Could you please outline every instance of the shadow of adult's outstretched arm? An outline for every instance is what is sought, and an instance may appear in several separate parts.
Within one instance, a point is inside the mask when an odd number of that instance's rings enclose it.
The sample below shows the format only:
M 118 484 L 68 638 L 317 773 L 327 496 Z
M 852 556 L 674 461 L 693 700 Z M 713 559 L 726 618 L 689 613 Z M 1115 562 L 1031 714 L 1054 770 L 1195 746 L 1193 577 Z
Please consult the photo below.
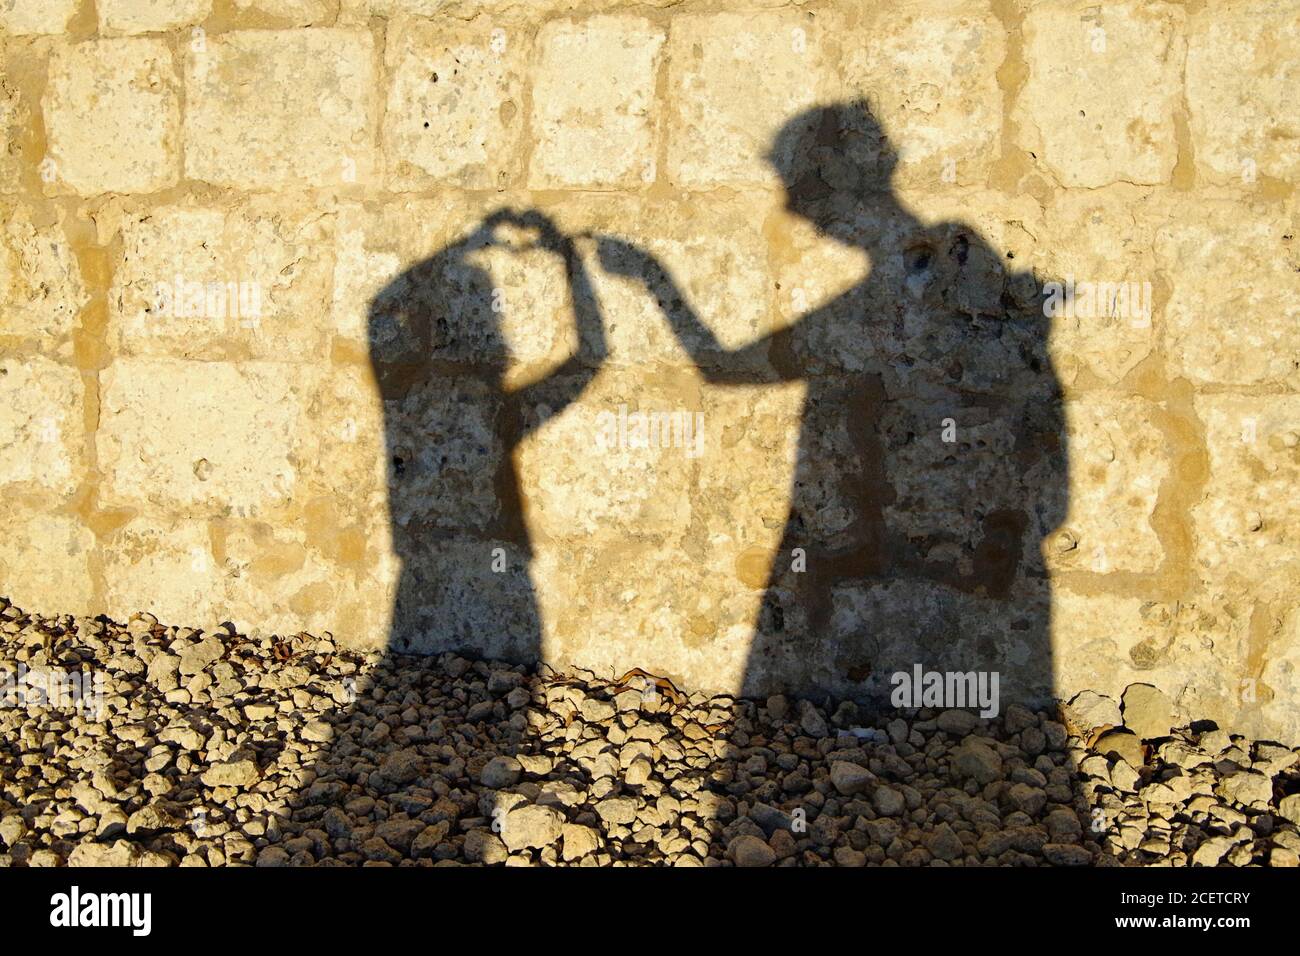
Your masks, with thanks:
M 736 349 L 727 349 L 690 305 L 684 293 L 668 271 L 653 255 L 628 242 L 604 235 L 597 240 L 601 265 L 607 272 L 641 281 L 655 299 L 677 338 L 701 374 L 710 383 L 728 385 L 750 385 L 775 383 L 802 378 L 802 374 L 771 361 L 773 354 L 787 354 L 793 326 L 784 328 Z

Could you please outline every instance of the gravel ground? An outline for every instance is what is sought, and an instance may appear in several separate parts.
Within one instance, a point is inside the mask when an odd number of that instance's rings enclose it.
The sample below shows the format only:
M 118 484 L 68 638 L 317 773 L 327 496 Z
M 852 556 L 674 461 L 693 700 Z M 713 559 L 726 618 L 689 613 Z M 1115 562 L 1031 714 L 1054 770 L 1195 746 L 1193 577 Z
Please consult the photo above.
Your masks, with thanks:
M 444 656 L 359 655 L 340 650 L 329 636 L 255 640 L 224 627 L 206 631 L 164 626 L 145 614 L 123 626 L 103 618 L 37 618 L 0 599 L 0 678 L 6 679 L 0 711 L 0 863 L 7 865 L 582 865 L 1297 865 L 1300 848 L 1300 769 L 1295 748 L 1231 736 L 1207 721 L 1173 729 L 1172 708 L 1157 692 L 1134 685 L 1122 703 L 1089 693 L 1047 713 L 1011 706 L 989 721 L 964 710 L 861 713 L 851 702 L 827 708 L 775 696 L 763 702 L 689 694 L 635 675 L 622 684 L 587 674 L 534 673 L 505 664 Z M 70 674 L 89 675 L 80 700 Z

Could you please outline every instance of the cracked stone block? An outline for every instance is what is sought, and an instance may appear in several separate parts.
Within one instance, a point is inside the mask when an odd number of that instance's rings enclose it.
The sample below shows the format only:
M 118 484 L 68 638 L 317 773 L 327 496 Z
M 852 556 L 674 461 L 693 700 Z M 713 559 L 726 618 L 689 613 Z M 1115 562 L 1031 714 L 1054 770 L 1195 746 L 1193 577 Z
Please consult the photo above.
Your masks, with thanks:
M 1046 213 L 1045 239 L 1038 244 L 1043 258 L 1038 267 L 1040 286 L 1057 282 L 1064 298 L 1050 319 L 1052 356 L 1063 387 L 1110 386 L 1119 383 L 1151 353 L 1155 342 L 1154 296 L 1156 277 L 1151 252 L 1155 221 L 1160 213 L 1148 190 L 1122 184 L 1085 192 L 1068 191 L 1055 195 Z
M 168 43 L 153 38 L 100 39 L 53 49 L 49 65 L 49 85 L 42 100 L 55 181 L 78 194 L 90 196 L 106 192 L 149 193 L 176 184 L 179 171 L 180 89 Z
M 29 607 L 46 609 L 47 613 L 70 614 L 92 613 L 93 589 L 89 565 L 96 543 L 95 536 L 76 516 L 59 514 L 47 509 L 36 510 L 26 506 L 10 505 L 0 515 L 0 523 L 6 546 L 0 557 L 0 580 L 4 581 L 5 592 L 13 601 L 26 600 Z
M 79 0 L 5 0 L 0 6 L 0 32 L 18 35 L 49 34 L 61 34 L 78 10 Z
M 1181 105 L 1185 46 L 1183 9 L 1172 5 L 1125 2 L 1100 7 L 1085 0 L 1039 5 L 1029 10 L 1024 21 L 1024 55 L 1028 73 L 1013 115 L 1020 128 L 1020 146 L 1036 155 L 1064 186 L 1096 187 L 1123 180 L 1141 185 L 1168 182 L 1178 157 L 1174 115 Z
M 538 538 L 567 538 L 589 536 L 601 529 L 619 529 L 616 534 L 679 535 L 690 521 L 689 489 L 692 462 L 685 429 L 673 415 L 699 411 L 694 395 L 674 389 L 671 383 L 646 383 L 634 374 L 621 374 L 612 370 L 598 376 L 574 404 L 564 405 L 562 397 L 572 391 L 567 380 L 551 380 L 536 393 L 536 404 L 522 411 L 529 419 L 541 418 L 549 408 L 557 414 L 523 441 L 517 453 L 522 496 L 531 503 L 528 514 L 530 530 Z M 667 416 L 651 419 L 622 418 L 624 407 L 628 413 L 643 412 Z
M 1292 182 L 1300 175 L 1300 132 L 1295 123 L 1294 92 L 1300 84 L 1300 23 L 1294 3 L 1273 0 L 1220 3 L 1194 14 L 1189 29 L 1186 88 L 1193 147 L 1198 170 L 1212 182 L 1251 185 L 1260 174 Z
M 956 7 L 944 0 L 926 0 L 902 6 L 892 5 L 874 12 L 864 23 L 843 38 L 844 54 L 843 81 L 847 88 L 869 99 L 876 117 L 900 154 L 897 183 L 954 184 L 983 183 L 1000 152 L 1003 98 L 996 74 L 1005 57 L 1005 29 L 988 2 Z
M 1049 566 L 1055 571 L 1084 570 L 1102 574 L 1121 571 L 1149 573 L 1158 569 L 1165 553 L 1152 522 L 1162 485 L 1171 472 L 1169 441 L 1156 423 L 1158 409 L 1145 399 L 1089 393 L 1066 402 L 1066 446 L 1069 458 L 1069 510 L 1062 525 L 1044 543 Z
M 105 584 L 104 602 L 106 613 L 117 620 L 126 620 L 135 612 L 146 611 L 165 621 L 190 621 L 210 625 L 229 617 L 229 605 L 225 596 L 226 576 L 214 557 L 212 539 L 207 522 L 180 518 L 168 521 L 143 517 L 132 520 L 114 532 L 102 547 L 103 572 Z
M 284 21 L 280 26 L 291 27 L 307 26 L 329 21 L 338 10 L 339 5 L 331 0 L 235 0 L 235 7 L 242 12 L 249 10 L 267 15 Z
M 20 358 L 7 356 L 0 359 L 0 486 L 18 486 L 11 490 L 40 489 L 66 497 L 74 492 L 84 468 L 82 456 L 84 437 L 83 404 L 84 385 L 79 370 L 39 357 Z
M 201 22 L 212 12 L 212 0 L 97 0 L 96 5 L 101 30 L 106 33 L 133 34 L 167 31 Z
M 15 335 L 47 345 L 61 342 L 73 331 L 79 311 L 89 299 L 76 257 L 59 224 L 37 224 L 29 207 L 4 208 L 5 225 L 0 236 L 0 335 Z
M 1300 387 L 1300 242 L 1295 236 L 1293 213 L 1258 208 L 1243 216 L 1238 203 L 1210 200 L 1173 205 L 1168 212 L 1168 222 L 1157 229 L 1154 244 L 1156 263 L 1173 285 L 1164 311 L 1170 368 L 1198 384 L 1246 385 L 1281 384 L 1293 390 Z
M 233 348 L 257 358 L 284 360 L 319 360 L 325 358 L 328 328 L 321 320 L 317 304 L 329 295 L 332 263 L 319 250 L 331 247 L 330 220 L 302 205 L 286 211 L 284 201 L 253 200 L 231 209 L 188 205 L 159 207 L 128 216 L 121 224 L 122 251 L 109 296 L 109 323 L 113 346 L 123 354 L 158 354 L 189 358 L 223 358 Z
M 1196 560 L 1203 574 L 1216 581 L 1233 581 L 1253 592 L 1287 597 L 1300 565 L 1300 502 L 1294 492 L 1300 477 L 1300 395 L 1252 396 L 1211 394 L 1196 396 L 1195 408 L 1204 425 L 1210 465 L 1204 495 L 1191 511 L 1197 541 Z
M 398 21 L 390 29 L 385 52 L 386 65 L 391 72 L 383 134 L 389 182 L 397 190 L 454 182 L 470 188 L 491 188 L 510 179 L 523 123 L 522 110 L 526 51 L 516 30 L 512 33 L 483 17 L 468 25 L 450 28 L 446 22 Z
M 294 498 L 302 464 L 295 453 L 303 438 L 313 374 L 310 370 L 287 363 L 255 362 L 193 362 L 171 359 L 137 358 L 117 360 L 101 374 L 102 411 L 98 439 L 102 505 L 151 505 L 164 510 L 182 508 L 192 513 L 254 515 L 276 511 Z
M 577 186 L 635 186 L 655 179 L 655 119 L 652 115 L 656 73 L 665 37 L 660 29 L 642 18 L 627 16 L 597 16 L 581 22 L 554 21 L 545 25 L 538 34 L 532 98 L 532 134 L 535 140 L 528 183 L 533 188 Z
M 829 48 L 836 28 L 815 15 L 781 11 L 752 14 L 729 13 L 680 15 L 674 19 L 669 44 L 669 97 L 674 107 L 668 125 L 668 172 L 670 180 L 681 186 L 752 183 L 772 184 L 774 178 L 765 158 L 783 124 L 811 107 L 838 98 L 828 78 L 833 65 Z
M 377 80 L 372 36 L 368 31 L 325 28 L 294 30 L 245 30 L 207 37 L 202 51 L 186 50 L 185 172 L 188 177 L 231 188 L 264 189 L 285 186 L 337 186 L 368 181 L 373 163 L 371 126 L 376 109 Z

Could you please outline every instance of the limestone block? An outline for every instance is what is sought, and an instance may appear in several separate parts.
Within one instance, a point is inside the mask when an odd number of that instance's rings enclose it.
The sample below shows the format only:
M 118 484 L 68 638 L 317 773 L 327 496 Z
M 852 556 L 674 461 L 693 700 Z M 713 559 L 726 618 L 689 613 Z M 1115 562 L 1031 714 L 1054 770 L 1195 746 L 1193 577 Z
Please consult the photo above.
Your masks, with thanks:
M 1171 473 L 1170 444 L 1157 423 L 1159 409 L 1143 398 L 1094 394 L 1068 401 L 1065 406 L 1069 475 L 1068 513 L 1062 526 L 1044 542 L 1046 559 L 1053 570 L 1085 570 L 1101 573 L 1116 571 L 1150 572 L 1158 569 L 1164 552 L 1152 522 L 1162 484 Z
M 655 542 L 623 539 L 605 544 L 580 540 L 541 542 L 532 569 L 544 617 L 543 657 L 559 666 L 576 665 L 608 672 L 635 666 L 669 677 L 680 686 L 732 692 L 740 686 L 760 593 L 704 575 L 693 553 Z
M 97 0 L 96 8 L 99 19 L 100 29 L 107 34 L 134 34 L 167 31 L 201 22 L 212 12 L 212 0 Z
M 356 527 L 325 530 L 317 520 L 319 508 L 308 507 L 309 522 L 274 524 L 235 520 L 222 526 L 216 560 L 223 577 L 232 621 L 256 633 L 289 633 L 304 629 L 316 634 L 327 630 L 344 637 L 351 647 L 382 646 L 387 635 L 382 619 L 391 609 L 392 589 L 368 573 L 378 563 L 365 560 L 363 536 Z M 352 537 L 354 541 L 340 549 L 324 539 L 332 534 L 336 537 Z
M 301 477 L 312 492 L 330 495 L 351 517 L 368 520 L 372 525 L 389 524 L 390 494 L 388 464 L 391 460 L 392 430 L 386 425 L 382 404 L 371 370 L 365 365 L 336 365 L 322 373 L 319 387 L 308 409 L 312 427 L 304 437 L 302 453 L 305 464 Z
M 582 538 L 599 532 L 614 536 L 681 536 L 690 521 L 690 479 L 697 440 L 707 443 L 709 434 L 696 431 L 700 401 L 689 380 L 644 381 L 640 376 L 608 370 L 599 374 L 577 402 L 565 407 L 547 391 L 557 395 L 573 391 L 566 380 L 554 380 L 538 390 L 535 404 L 523 413 L 537 421 L 550 409 L 557 413 L 521 443 L 517 458 L 529 529 L 535 538 Z
M 486 17 L 452 28 L 447 21 L 395 21 L 386 40 L 385 62 L 391 76 L 384 121 L 383 138 L 389 185 L 397 190 L 454 182 L 472 188 L 491 188 L 510 180 L 521 131 L 526 48 L 520 40 L 521 30 L 508 31 Z
M 0 32 L 18 35 L 45 34 L 58 34 L 64 31 L 68 23 L 76 13 L 79 5 L 78 0 L 9 0 L 0 7 Z
M 1210 181 L 1251 185 L 1260 174 L 1292 182 L 1300 175 L 1300 135 L 1294 126 L 1293 92 L 1300 83 L 1300 61 L 1295 54 L 1300 42 L 1300 24 L 1294 4 L 1275 0 L 1238 0 L 1198 11 L 1189 24 L 1186 83 L 1190 130 L 1198 171 Z
M 187 626 L 208 626 L 229 618 L 224 576 L 213 555 L 211 538 L 206 522 L 184 519 L 161 521 L 156 518 L 142 517 L 131 521 L 116 531 L 102 546 L 105 614 L 123 621 L 138 611 L 153 612 L 163 623 Z
M 0 75 L 0 139 L 6 147 L 0 154 L 0 193 L 10 193 L 19 191 L 26 171 L 24 160 L 24 131 L 30 122 L 31 110 L 10 77 Z M 6 59 L 3 64 L 5 73 L 14 68 L 13 60 Z
M 328 22 L 337 11 L 339 5 L 327 0 L 235 0 L 235 7 L 242 12 L 249 10 L 267 15 L 283 22 L 280 26 L 307 26 Z M 365 25 L 363 21 L 355 25 Z
M 74 491 L 84 471 L 83 452 L 84 433 L 83 404 L 84 387 L 81 375 L 76 369 L 39 357 L 18 358 L 0 357 L 0 485 L 41 489 L 65 496 Z
M 75 516 L 53 513 L 47 508 L 39 509 L 8 503 L 0 516 L 5 546 L 0 555 L 0 577 L 7 597 L 25 609 L 52 614 L 83 614 L 92 612 L 93 591 L 89 563 L 96 544 L 94 536 Z
M 1055 282 L 1064 298 L 1059 302 L 1046 301 L 1055 369 L 1064 387 L 1116 384 L 1152 353 L 1155 335 L 1154 302 L 1156 275 L 1150 250 L 1157 213 L 1149 191 L 1122 184 L 1092 191 L 1057 193 L 1046 213 L 1045 239 L 1037 246 L 1043 254 L 1039 270 L 1040 288 Z
M 1024 19 L 1024 55 L 1028 72 L 1014 112 L 1023 148 L 1037 155 L 1064 186 L 1096 187 L 1122 180 L 1143 185 L 1167 182 L 1179 155 L 1173 118 L 1181 100 L 1185 45 L 1183 8 L 1168 4 L 1125 2 L 1098 7 L 1083 0 L 1061 0 L 1032 7 Z
M 629 16 L 599 16 L 577 22 L 553 20 L 539 31 L 532 97 L 532 134 L 534 142 L 528 182 L 532 188 L 577 186 L 632 187 L 655 179 L 655 79 L 664 38 L 661 30 L 642 18 Z
M 1191 510 L 1197 541 L 1196 560 L 1202 574 L 1219 583 L 1233 583 L 1256 594 L 1278 598 L 1294 593 L 1300 565 L 1300 503 L 1294 491 L 1300 478 L 1300 397 L 1291 395 L 1257 396 L 1209 394 L 1196 396 L 1195 409 L 1205 426 L 1205 440 L 1209 455 L 1209 474 L 1203 498 Z
M 765 157 L 782 125 L 810 107 L 832 101 L 834 94 L 830 80 L 834 67 L 830 45 L 836 27 L 816 15 L 785 11 L 754 14 L 729 13 L 680 15 L 673 20 L 669 46 L 669 72 L 668 177 L 674 184 L 685 186 L 775 182 Z
M 106 192 L 149 193 L 175 184 L 179 170 L 180 86 L 167 43 L 148 37 L 89 41 L 55 48 L 50 57 L 48 86 L 42 103 L 56 183 L 84 196 Z
M 244 30 L 208 37 L 202 50 L 186 50 L 185 172 L 188 177 L 227 187 L 257 189 L 294 185 L 335 186 L 368 181 L 373 164 L 371 127 L 376 110 L 377 86 L 372 35 L 367 31 L 324 28 L 296 30 Z
M 130 504 L 185 509 L 190 513 L 257 515 L 280 507 L 293 498 L 301 464 L 294 452 L 305 434 L 305 409 L 312 391 L 312 372 L 297 365 L 266 362 L 192 362 L 170 359 L 134 358 L 118 360 L 101 374 L 101 419 L 97 440 L 102 473 L 101 502 L 106 505 Z
M 1300 252 L 1290 214 L 1262 207 L 1250 207 L 1244 215 L 1239 204 L 1204 200 L 1194 204 L 1176 203 L 1169 208 L 1169 221 L 1157 229 L 1155 241 L 1156 263 L 1172 287 L 1165 311 L 1171 368 L 1197 384 L 1250 385 L 1277 383 L 1293 389 L 1300 387 Z
M 332 263 L 320 250 L 331 248 L 330 221 L 303 202 L 286 209 L 286 201 L 254 200 L 233 208 L 182 205 L 158 207 L 130 215 L 122 222 L 122 252 L 109 294 L 111 342 L 118 351 L 131 355 L 158 354 L 189 358 L 220 358 L 232 353 L 279 360 L 309 360 L 325 358 L 329 328 L 318 307 L 329 294 Z
M 880 8 L 843 39 L 844 53 L 843 80 L 845 88 L 870 100 L 874 113 L 900 155 L 896 182 L 932 185 L 982 183 L 998 157 L 1002 123 L 1002 96 L 996 73 L 1005 57 L 1005 28 L 988 2 L 961 6 L 935 0 L 918 0 Z
M 77 259 L 60 224 L 40 222 L 29 206 L 4 207 L 4 229 L 0 237 L 0 336 L 19 336 L 49 346 L 57 344 L 73 331 L 79 311 L 89 301 Z

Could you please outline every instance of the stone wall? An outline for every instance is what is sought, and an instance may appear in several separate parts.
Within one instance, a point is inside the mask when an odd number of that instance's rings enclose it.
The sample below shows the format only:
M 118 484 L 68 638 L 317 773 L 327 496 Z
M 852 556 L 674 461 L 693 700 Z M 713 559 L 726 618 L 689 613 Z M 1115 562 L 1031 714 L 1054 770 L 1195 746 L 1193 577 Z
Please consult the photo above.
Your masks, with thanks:
M 1300 636 L 1300 243 L 1298 239 L 1300 5 L 1292 0 L 1085 3 L 960 0 L 833 2 L 562 0 L 0 0 L 0 591 L 29 611 L 155 615 L 168 623 L 331 633 L 350 644 L 518 655 L 532 646 L 549 661 L 620 672 L 637 665 L 691 687 L 872 695 L 912 664 L 997 670 L 1013 699 L 1157 684 L 1190 716 L 1296 740 Z M 888 201 L 850 211 L 858 239 L 842 243 L 794 213 L 768 156 L 784 124 L 814 107 L 866 100 L 897 155 Z M 563 261 L 519 229 L 511 247 L 461 241 L 501 206 L 540 210 L 575 240 L 606 329 L 607 355 L 584 359 Z M 383 324 L 428 260 L 439 265 L 444 377 L 383 382 L 405 353 L 379 355 L 407 326 Z M 608 424 L 636 411 L 700 414 L 702 447 L 639 447 Z M 655 256 L 686 300 L 657 304 L 645 277 L 599 256 L 596 237 L 614 235 Z M 713 335 L 676 336 L 670 314 L 688 304 Z M 521 521 L 511 522 L 502 480 L 517 472 Z

